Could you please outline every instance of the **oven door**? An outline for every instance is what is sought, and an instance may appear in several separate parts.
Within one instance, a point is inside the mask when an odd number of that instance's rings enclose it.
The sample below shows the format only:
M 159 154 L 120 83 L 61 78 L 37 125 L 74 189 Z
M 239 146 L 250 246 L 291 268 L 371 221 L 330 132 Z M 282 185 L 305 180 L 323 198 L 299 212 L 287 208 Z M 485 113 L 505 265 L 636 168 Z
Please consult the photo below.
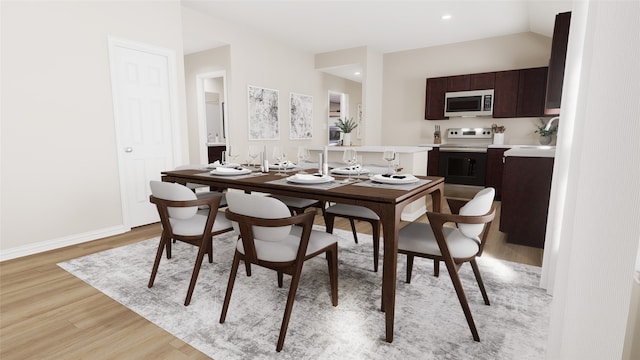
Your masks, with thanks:
M 487 152 L 464 152 L 456 151 L 448 152 L 441 149 L 439 155 L 439 175 L 445 177 L 445 183 L 454 184 L 485 186 Z

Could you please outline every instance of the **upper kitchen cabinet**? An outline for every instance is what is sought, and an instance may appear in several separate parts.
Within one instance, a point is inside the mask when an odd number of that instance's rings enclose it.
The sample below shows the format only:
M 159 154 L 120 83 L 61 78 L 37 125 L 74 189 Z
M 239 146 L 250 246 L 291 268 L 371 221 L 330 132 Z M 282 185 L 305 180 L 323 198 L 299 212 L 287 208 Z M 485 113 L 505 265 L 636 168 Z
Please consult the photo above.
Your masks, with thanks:
M 508 118 L 515 117 L 517 108 L 519 76 L 519 70 L 512 70 L 510 71 L 501 71 L 495 73 L 495 80 L 493 118 Z
M 541 67 L 539 68 L 534 68 L 506 71 L 497 72 L 495 76 L 495 95 L 493 117 L 498 118 L 533 117 L 544 116 L 545 93 L 547 73 L 547 67 Z
M 444 101 L 446 92 L 477 90 L 493 89 L 495 84 L 495 72 L 483 73 L 433 78 L 428 78 L 426 88 L 425 113 L 425 119 L 430 120 L 436 120 L 447 119 L 444 115 L 445 105 Z
M 547 78 L 547 67 L 539 67 L 541 68 L 521 69 L 519 72 L 518 97 L 516 115 L 516 117 L 530 117 L 543 116 L 544 114 L 545 102 L 545 94 Z
M 558 115 L 560 112 L 560 108 L 566 57 L 570 24 L 571 12 L 556 14 L 554 31 L 552 41 L 551 55 L 549 65 L 546 93 L 545 115 Z
M 428 78 L 426 84 L 425 114 L 425 119 L 430 120 L 438 120 L 445 119 L 444 112 L 444 102 L 445 94 L 447 91 L 448 81 L 448 77 L 440 77 L 436 78 Z

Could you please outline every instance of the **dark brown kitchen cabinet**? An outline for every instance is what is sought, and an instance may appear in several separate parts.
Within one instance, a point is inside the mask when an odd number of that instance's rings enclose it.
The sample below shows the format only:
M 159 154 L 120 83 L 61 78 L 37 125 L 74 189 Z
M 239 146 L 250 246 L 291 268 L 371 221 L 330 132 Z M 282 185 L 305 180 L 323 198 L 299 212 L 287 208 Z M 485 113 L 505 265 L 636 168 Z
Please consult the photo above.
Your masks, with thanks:
M 508 71 L 495 72 L 494 104 L 493 113 L 493 118 L 511 118 L 516 117 L 518 94 L 519 70 L 512 70 Z
M 469 86 L 468 90 L 477 90 L 494 89 L 495 85 L 495 72 L 490 72 L 486 73 L 471 74 L 469 77 Z
M 438 78 L 428 78 L 426 82 L 425 116 L 425 119 L 430 120 L 438 120 L 445 119 L 444 112 L 444 99 L 447 88 L 448 77 L 440 77 Z
M 518 157 L 508 156 L 505 161 L 503 175 L 500 226 L 499 230 L 506 233 L 508 243 L 530 246 L 540 248 L 544 247 L 553 167 L 554 159 L 547 157 Z
M 208 149 L 208 159 L 209 163 L 212 163 L 216 161 L 222 161 L 222 152 L 226 150 L 226 146 L 209 146 Z
M 551 54 L 549 62 L 549 67 L 547 81 L 545 111 L 545 115 L 558 115 L 560 112 L 560 108 L 566 57 L 571 16 L 571 12 L 556 14 L 552 43 Z
M 451 76 L 447 77 L 447 91 L 465 91 L 469 90 L 470 79 L 470 75 L 460 75 L 456 76 Z
M 438 176 L 439 162 L 439 147 L 433 147 L 428 153 L 427 172 L 427 176 Z
M 487 151 L 486 178 L 485 183 L 485 187 L 494 187 L 496 194 L 496 200 L 501 200 L 502 196 L 503 170 L 504 169 L 503 156 L 504 152 L 509 148 L 489 148 Z
M 544 116 L 545 98 L 547 75 L 548 67 L 540 67 L 538 68 L 522 69 L 519 71 L 518 94 L 516 117 L 531 117 Z

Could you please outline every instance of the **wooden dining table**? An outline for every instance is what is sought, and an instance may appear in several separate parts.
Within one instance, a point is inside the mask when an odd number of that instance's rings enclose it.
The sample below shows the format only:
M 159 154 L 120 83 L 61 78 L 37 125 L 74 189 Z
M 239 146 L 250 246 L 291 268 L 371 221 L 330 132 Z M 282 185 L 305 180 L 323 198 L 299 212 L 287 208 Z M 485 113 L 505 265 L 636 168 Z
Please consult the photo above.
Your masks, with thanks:
M 207 168 L 200 169 L 176 170 L 162 172 L 162 180 L 168 182 L 201 184 L 221 189 L 238 189 L 247 192 L 257 192 L 313 199 L 329 202 L 357 205 L 366 207 L 377 213 L 383 228 L 382 232 L 384 245 L 382 293 L 382 309 L 385 313 L 386 337 L 387 342 L 393 342 L 398 243 L 398 232 L 400 228 L 402 210 L 405 206 L 428 195 L 431 195 L 433 211 L 440 212 L 444 201 L 444 177 L 416 176 L 421 180 L 412 188 L 407 191 L 407 186 L 381 186 L 374 184 L 347 182 L 341 182 L 342 178 L 335 178 L 339 183 L 335 183 L 331 186 L 297 185 L 286 182 L 284 177 L 273 172 L 265 173 L 254 173 L 242 176 L 217 176 L 210 174 Z M 371 182 L 368 178 L 365 182 Z

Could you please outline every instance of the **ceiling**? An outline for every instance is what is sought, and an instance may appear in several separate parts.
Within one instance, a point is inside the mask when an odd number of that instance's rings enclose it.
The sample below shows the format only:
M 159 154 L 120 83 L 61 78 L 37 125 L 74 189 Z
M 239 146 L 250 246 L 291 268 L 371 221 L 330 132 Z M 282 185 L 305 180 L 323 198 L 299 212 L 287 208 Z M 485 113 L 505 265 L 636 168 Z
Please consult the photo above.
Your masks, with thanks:
M 454 0 L 374 1 L 321 1 L 305 0 L 273 1 L 265 0 L 253 1 L 181 0 L 182 5 L 251 28 L 271 39 L 314 54 L 363 46 L 382 53 L 388 53 L 435 46 L 531 31 L 551 38 L 553 30 L 554 20 L 557 13 L 571 10 L 571 1 L 530 0 L 466 1 Z M 202 36 L 191 36 L 185 33 L 184 44 L 185 54 L 201 51 L 222 45 L 214 38 L 208 39 Z M 325 70 L 330 73 L 359 82 L 359 77 L 352 75 L 360 66 L 351 66 Z M 441 19 L 444 14 L 452 15 L 449 20 Z

